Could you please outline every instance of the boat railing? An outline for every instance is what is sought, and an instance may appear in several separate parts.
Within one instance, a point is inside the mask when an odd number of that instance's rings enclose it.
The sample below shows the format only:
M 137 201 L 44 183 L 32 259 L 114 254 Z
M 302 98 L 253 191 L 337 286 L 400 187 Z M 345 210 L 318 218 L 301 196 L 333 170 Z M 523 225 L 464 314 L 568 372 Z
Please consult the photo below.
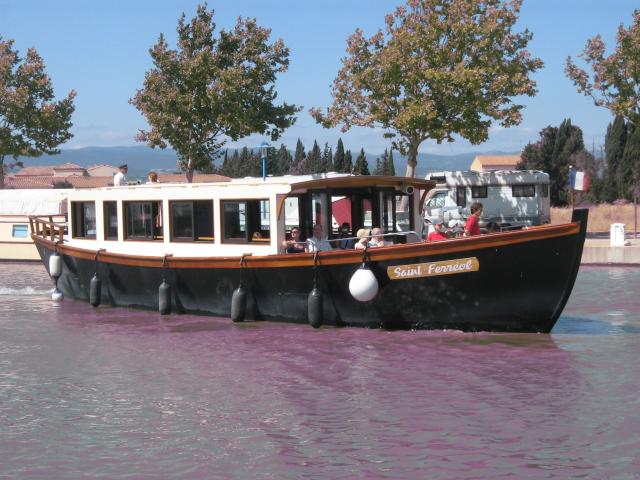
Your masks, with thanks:
M 41 238 L 48 239 L 53 242 L 63 243 L 67 225 L 67 214 L 58 214 L 56 215 L 51 215 L 43 216 L 31 215 L 28 217 L 32 234 Z

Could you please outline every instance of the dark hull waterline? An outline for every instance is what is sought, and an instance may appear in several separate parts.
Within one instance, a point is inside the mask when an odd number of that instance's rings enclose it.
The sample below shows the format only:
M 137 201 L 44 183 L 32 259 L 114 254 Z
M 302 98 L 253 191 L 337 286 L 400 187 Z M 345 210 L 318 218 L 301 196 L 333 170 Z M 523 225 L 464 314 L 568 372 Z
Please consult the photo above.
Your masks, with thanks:
M 322 291 L 324 324 L 329 325 L 413 329 L 456 329 L 467 331 L 550 332 L 569 298 L 577 274 L 585 238 L 587 210 L 575 210 L 572 224 L 457 240 L 435 244 L 414 244 L 369 250 L 368 262 L 379 283 L 379 292 L 371 302 L 359 302 L 350 295 L 349 280 L 362 261 L 361 251 L 328 252 L 318 255 L 316 268 L 312 255 L 281 255 L 265 257 L 247 257 L 242 268 L 238 258 L 165 259 L 142 257 L 102 253 L 95 259 L 96 252 L 53 243 L 40 237 L 34 239 L 45 265 L 55 249 L 62 255 L 64 265 L 57 285 L 66 297 L 89 301 L 90 281 L 96 272 L 102 283 L 100 304 L 121 307 L 157 309 L 159 300 L 158 288 L 164 277 L 171 288 L 172 312 L 202 314 L 230 317 L 232 293 L 239 286 L 241 274 L 247 290 L 247 319 L 308 322 L 308 296 L 314 285 L 314 267 L 318 288 Z M 389 267 L 463 260 L 468 258 L 478 262 L 477 270 L 413 278 L 391 279 Z

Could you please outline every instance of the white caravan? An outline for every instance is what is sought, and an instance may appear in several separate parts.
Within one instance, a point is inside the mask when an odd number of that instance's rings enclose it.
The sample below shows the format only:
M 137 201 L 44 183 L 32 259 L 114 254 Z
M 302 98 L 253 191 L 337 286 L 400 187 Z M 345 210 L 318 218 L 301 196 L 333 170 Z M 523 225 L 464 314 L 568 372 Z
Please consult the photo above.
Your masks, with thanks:
M 521 171 L 493 171 L 489 172 L 457 171 L 431 172 L 425 178 L 436 182 L 436 187 L 429 192 L 426 198 L 425 219 L 431 221 L 438 218 L 448 224 L 453 220 L 465 220 L 470 214 L 471 203 L 480 202 L 483 206 L 483 213 L 481 222 L 483 226 L 492 220 L 504 229 L 550 223 L 549 174 L 539 171 L 523 170 Z

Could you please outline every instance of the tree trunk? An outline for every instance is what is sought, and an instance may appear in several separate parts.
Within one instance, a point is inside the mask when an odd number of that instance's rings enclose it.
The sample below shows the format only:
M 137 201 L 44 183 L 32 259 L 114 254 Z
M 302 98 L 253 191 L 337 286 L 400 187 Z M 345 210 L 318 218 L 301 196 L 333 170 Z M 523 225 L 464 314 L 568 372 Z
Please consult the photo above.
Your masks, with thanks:
M 405 176 L 412 179 L 415 175 L 415 171 L 417 164 L 417 157 L 419 142 L 411 141 L 411 143 L 408 152 L 407 163 L 407 167 Z M 403 196 L 400 203 L 399 207 L 400 211 L 409 211 L 409 196 Z
M 4 189 L 4 161 L 5 155 L 0 155 L 0 189 Z
M 194 171 L 193 164 L 193 160 L 189 158 L 188 163 L 186 175 L 187 183 L 192 183 L 193 179 Z
M 415 171 L 417 164 L 417 156 L 419 143 L 415 142 L 412 142 L 409 148 L 407 160 L 407 167 L 405 176 L 411 178 L 415 177 Z

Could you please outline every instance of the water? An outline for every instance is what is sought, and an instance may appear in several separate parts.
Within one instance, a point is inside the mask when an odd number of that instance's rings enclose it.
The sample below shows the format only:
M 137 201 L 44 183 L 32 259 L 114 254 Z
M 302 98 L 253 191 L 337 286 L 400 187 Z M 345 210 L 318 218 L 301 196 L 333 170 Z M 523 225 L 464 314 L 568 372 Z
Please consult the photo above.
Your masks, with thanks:
M 518 334 L 467 334 L 456 332 L 389 332 L 359 329 L 312 329 L 306 326 L 268 323 L 234 325 L 227 319 L 187 316 L 161 317 L 155 313 L 111 308 L 93 309 L 86 304 L 67 300 L 57 306 L 50 299 L 51 284 L 41 265 L 0 264 L 0 478 L 67 478 L 364 479 L 595 478 L 640 479 L 640 371 L 638 359 L 640 340 L 640 268 L 582 268 L 573 296 L 552 335 Z

